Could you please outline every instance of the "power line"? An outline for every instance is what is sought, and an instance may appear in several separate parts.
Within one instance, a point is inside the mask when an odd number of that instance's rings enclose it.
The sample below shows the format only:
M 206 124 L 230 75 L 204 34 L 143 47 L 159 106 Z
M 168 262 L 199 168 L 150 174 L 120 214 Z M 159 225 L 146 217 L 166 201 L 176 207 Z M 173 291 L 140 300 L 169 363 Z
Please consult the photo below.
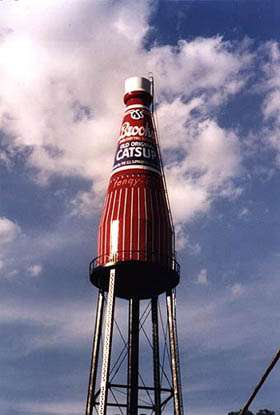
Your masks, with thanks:
M 239 415 L 245 415 L 248 410 L 251 404 L 255 398 L 258 392 L 266 380 L 268 376 L 278 361 L 280 357 L 280 347 L 269 365 L 258 383 L 243 408 L 240 412 Z

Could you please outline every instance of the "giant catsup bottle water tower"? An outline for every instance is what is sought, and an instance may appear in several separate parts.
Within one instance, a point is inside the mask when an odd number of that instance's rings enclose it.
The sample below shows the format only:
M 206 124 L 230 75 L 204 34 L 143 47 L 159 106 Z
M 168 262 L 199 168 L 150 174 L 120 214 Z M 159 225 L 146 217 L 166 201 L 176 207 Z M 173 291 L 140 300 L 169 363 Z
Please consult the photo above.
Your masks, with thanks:
M 163 414 L 168 402 L 173 400 L 173 411 L 175 415 L 183 415 L 176 322 L 175 288 L 179 281 L 179 267 L 175 258 L 174 233 L 156 131 L 151 109 L 153 98 L 153 81 L 140 77 L 126 79 L 124 101 L 126 107 L 118 140 L 115 158 L 98 232 L 98 256 L 90 263 L 90 280 L 99 289 L 86 412 L 86 415 L 92 415 L 94 411 L 100 415 L 120 413 L 134 415 L 145 413 Z M 116 298 L 126 299 L 128 306 L 127 333 L 126 339 L 122 336 L 125 345 L 126 381 L 121 384 L 114 384 L 111 358 L 114 327 Z M 150 308 L 151 320 L 151 338 L 150 342 L 153 365 L 152 375 L 148 386 L 138 382 L 141 377 L 139 363 L 141 355 L 139 336 L 143 327 L 140 304 L 147 301 Z M 168 341 L 168 353 L 170 366 L 170 388 L 163 387 L 163 375 L 168 378 L 163 368 L 160 352 L 159 317 L 159 296 L 162 292 L 166 294 L 166 323 L 168 334 L 162 336 Z M 147 392 L 151 402 L 147 403 L 139 397 L 143 390 Z M 115 390 L 121 390 L 125 400 L 117 398 Z M 103 335 L 103 354 L 100 353 Z M 122 358 L 115 356 L 116 362 Z M 113 369 L 118 365 L 114 362 Z

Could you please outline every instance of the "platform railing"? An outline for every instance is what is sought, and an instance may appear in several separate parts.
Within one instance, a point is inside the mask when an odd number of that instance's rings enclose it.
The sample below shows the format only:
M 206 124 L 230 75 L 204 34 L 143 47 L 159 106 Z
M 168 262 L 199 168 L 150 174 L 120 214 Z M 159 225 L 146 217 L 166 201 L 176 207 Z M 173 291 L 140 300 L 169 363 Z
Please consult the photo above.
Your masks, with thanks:
M 127 261 L 138 261 L 145 262 L 153 264 L 158 264 L 168 268 L 169 270 L 174 271 L 178 274 L 180 274 L 180 266 L 176 259 L 175 255 L 171 256 L 162 255 L 156 252 L 150 252 L 143 250 L 133 250 L 129 251 L 118 251 L 115 253 L 107 253 L 94 258 L 90 263 L 89 270 L 90 276 L 95 268 L 102 266 L 112 266 L 112 265 Z

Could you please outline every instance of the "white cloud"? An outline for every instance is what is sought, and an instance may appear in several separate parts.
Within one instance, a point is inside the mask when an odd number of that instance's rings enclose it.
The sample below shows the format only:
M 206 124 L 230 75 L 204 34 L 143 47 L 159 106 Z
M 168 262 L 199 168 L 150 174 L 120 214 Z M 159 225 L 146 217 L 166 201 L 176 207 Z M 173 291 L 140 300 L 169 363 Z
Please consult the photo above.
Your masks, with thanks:
M 253 349 L 257 360 L 257 358 L 263 357 L 264 350 L 273 350 L 277 342 L 277 328 L 279 311 L 278 300 L 276 293 L 279 286 L 279 279 L 276 271 L 269 281 L 253 281 L 249 284 L 236 283 L 229 287 L 215 287 L 215 291 L 205 290 L 196 296 L 194 294 L 185 301 L 178 293 L 177 308 L 180 339 L 181 344 L 190 344 L 199 353 L 214 351 L 218 352 L 221 350 L 226 351 L 242 348 L 250 356 Z M 259 333 L 266 333 L 262 338 L 262 342 L 258 342 Z
M 78 415 L 82 412 L 84 404 L 83 402 L 72 401 L 60 402 L 37 402 L 34 400 L 33 402 L 17 403 L 13 404 L 13 408 L 19 411 L 23 412 L 27 412 L 31 414 L 36 414 L 41 413 L 39 414 L 56 415 Z M 7 405 L 10 409 L 11 405 Z
M 150 53 L 151 58 L 150 61 L 151 70 L 156 73 L 161 80 L 162 87 L 162 92 L 169 92 L 170 96 L 179 96 L 183 94 L 187 96 L 191 96 L 199 90 L 203 90 L 203 94 L 200 98 L 208 99 L 215 105 L 220 103 L 226 97 L 239 91 L 246 81 L 246 77 L 239 71 L 250 62 L 251 56 L 240 49 L 234 51 L 230 42 L 224 42 L 221 37 L 215 37 L 213 38 L 198 38 L 190 42 L 182 40 L 174 47 L 166 46 L 153 48 Z
M 11 280 L 15 278 L 17 275 L 18 277 L 19 271 L 16 269 L 9 269 L 11 270 L 7 270 L 7 272 L 5 274 L 5 278 L 9 280 L 9 279 Z
M 207 285 L 208 283 L 208 274 L 207 269 L 201 269 L 201 270 L 198 275 L 197 278 L 197 283 L 201 285 Z
M 239 172 L 240 166 L 240 151 L 238 139 L 233 132 L 224 130 L 218 126 L 216 122 L 212 120 L 206 120 L 198 125 L 198 130 L 190 147 L 188 156 L 185 162 L 187 169 L 192 170 L 199 175 L 199 183 L 204 187 L 208 189 L 216 189 L 223 185 L 229 179 L 236 176 Z
M 240 218 L 247 217 L 250 215 L 250 211 L 247 207 L 243 207 L 245 208 L 242 208 L 238 214 L 239 219 Z
M 279 141 L 280 133 L 280 49 L 279 42 L 271 41 L 265 44 L 263 48 L 266 57 L 265 62 L 262 67 L 264 80 L 260 91 L 265 93 L 265 97 L 263 102 L 262 109 L 265 124 L 261 132 L 261 141 L 265 147 L 270 147 L 276 151 L 276 165 L 280 168 L 280 139 Z
M 85 214 L 94 211 L 93 207 L 99 206 L 105 188 L 112 163 L 116 136 L 119 128 L 122 108 L 123 83 L 125 78 L 132 75 L 146 75 L 150 70 L 154 74 L 159 103 L 158 116 L 160 121 L 161 141 L 165 153 L 167 177 L 175 221 L 179 223 L 191 220 L 196 214 L 206 212 L 214 198 L 220 195 L 227 196 L 236 190 L 231 180 L 239 174 L 241 157 L 238 140 L 233 131 L 222 130 L 210 113 L 243 87 L 246 82 L 244 71 L 252 58 L 245 48 L 233 46 L 219 37 L 179 42 L 177 46 L 152 46 L 149 51 L 143 48 L 143 40 L 149 29 L 150 3 L 145 1 L 136 3 L 126 1 L 114 3 L 84 1 L 78 3 L 64 0 L 58 3 L 50 1 L 32 2 L 32 8 L 21 2 L 5 4 L 1 17 L 4 30 L 1 37 L 0 70 L 2 85 L 0 96 L 0 127 L 10 138 L 10 145 L 17 151 L 28 149 L 27 162 L 37 169 L 37 180 L 44 184 L 53 175 L 76 175 L 92 180 L 92 192 L 81 192 L 73 201 L 75 213 Z
M 21 231 L 20 227 L 14 222 L 11 220 L 5 217 L 0 217 L 0 246 L 5 245 L 10 243 L 15 240 L 20 233 Z
M 82 191 L 78 192 L 74 199 L 71 202 L 72 209 L 71 212 L 74 215 L 88 216 L 92 216 L 93 212 L 97 211 L 101 208 L 104 201 L 104 196 L 105 184 L 107 181 L 107 177 L 105 182 L 103 181 L 95 182 L 90 191 Z
M 236 135 L 231 131 L 227 131 L 220 128 L 214 120 L 206 119 L 208 120 L 195 120 L 185 126 L 181 124 L 181 134 L 184 134 L 185 140 L 183 145 L 176 148 L 176 140 L 174 146 L 174 151 L 177 152 L 177 160 L 173 160 L 166 166 L 167 182 L 171 200 L 172 209 L 176 222 L 190 221 L 196 214 L 206 212 L 209 208 L 213 199 L 220 197 L 224 194 L 227 198 L 235 194 L 236 188 L 231 180 L 241 173 L 241 158 L 239 141 Z M 173 125 L 175 116 L 171 115 L 168 121 Z M 165 137 L 166 142 L 170 137 Z
M 45 230 L 33 231 L 27 232 L 27 228 L 24 234 L 14 222 L 14 226 L 9 225 L 12 230 L 9 235 L 5 231 L 5 238 L 3 238 L 6 242 L 1 243 L 1 231 L 0 234 L 0 260 L 2 260 L 3 266 L 1 271 L 1 276 L 8 280 L 17 277 L 17 282 L 22 282 L 27 274 L 34 277 L 40 275 L 43 271 L 43 263 L 59 252 L 61 253 L 68 249 L 72 250 L 74 246 L 80 246 L 86 234 L 80 229 L 73 232 L 73 219 L 69 216 L 60 221 L 56 221 L 53 227 Z M 71 221 L 72 226 L 68 226 Z
M 236 298 L 240 297 L 244 292 L 244 288 L 241 283 L 238 283 L 234 284 L 231 288 L 232 296 Z
M 28 272 L 29 272 L 31 276 L 37 276 L 41 274 L 42 272 L 42 265 L 38 264 L 34 264 L 28 267 Z
M 88 342 L 91 335 L 90 308 L 80 303 L 73 306 L 73 303 L 64 303 L 60 305 L 42 302 L 40 304 L 28 303 L 26 300 L 24 304 L 14 303 L 11 301 L 7 302 L 2 299 L 1 312 L 1 323 L 5 323 L 39 324 L 42 329 L 39 333 L 35 330 L 33 335 L 22 345 L 15 345 L 18 354 L 23 355 L 27 354 L 34 350 L 47 347 L 51 347 L 55 345 L 74 345 L 78 343 Z
M 194 243 L 193 243 L 190 241 L 189 240 L 187 244 L 189 252 L 189 253 L 193 255 L 199 255 L 201 253 L 201 249 L 202 249 L 200 244 L 198 242 Z
M 2 41 L 2 51 L 0 57 L 0 72 L 6 86 L 2 91 L 0 112 L 2 120 L 2 128 L 14 138 L 14 145 L 21 147 L 32 146 L 32 153 L 29 158 L 29 163 L 38 168 L 43 181 L 51 174 L 76 175 L 102 180 L 104 171 L 109 172 L 112 161 L 113 138 L 118 129 L 119 111 L 121 107 L 123 77 L 129 74 L 128 66 L 135 66 L 133 62 L 139 46 L 137 39 L 128 39 L 131 29 L 140 36 L 144 36 L 146 25 L 145 12 L 146 2 L 134 6 L 133 10 L 128 9 L 124 2 L 122 6 L 106 5 L 105 3 L 84 1 L 82 6 L 62 0 L 59 5 L 34 3 L 32 9 L 19 4 L 18 9 L 7 7 L 3 19 L 12 30 Z M 87 115 L 88 106 L 93 110 L 93 117 Z M 132 59 L 126 64 L 125 55 Z M 133 17 L 137 10 L 137 20 Z
M 201 247 L 199 243 L 197 242 L 193 242 L 190 238 L 187 232 L 187 231 L 181 223 L 176 223 L 175 227 L 176 247 L 177 251 L 180 251 L 186 248 L 189 254 L 192 255 L 197 255 L 201 253 Z
M 279 117 L 280 113 L 279 107 L 279 103 L 280 95 L 279 96 L 280 88 L 280 76 L 279 72 L 280 62 L 280 52 L 279 45 L 276 41 L 266 42 L 264 48 L 267 55 L 267 58 L 263 66 L 263 69 L 265 77 L 265 88 L 268 93 L 264 102 L 263 107 L 263 113 L 265 118 L 274 117 Z
M 45 300 L 41 297 L 36 304 L 32 298 L 29 302 L 26 298 L 24 302 L 8 299 L 2 297 L 0 307 L 0 324 L 8 324 L 12 326 L 14 324 L 27 325 L 33 325 L 34 329 L 31 335 L 27 335 L 20 343 L 15 340 L 11 342 L 10 353 L 16 353 L 18 356 L 27 355 L 38 349 L 84 346 L 89 346 L 92 335 L 92 316 L 95 311 L 95 307 L 94 303 L 87 304 L 83 301 L 59 301 Z M 127 310 L 126 303 L 119 301 L 115 316 L 121 329 L 123 333 L 127 320 Z M 0 347 L 0 355 L 7 354 L 7 349 Z M 121 339 L 116 335 L 116 341 Z
M 175 223 L 180 223 L 191 220 L 196 215 L 199 213 L 203 213 L 207 211 L 210 205 L 210 196 L 204 188 L 199 186 L 194 179 L 182 176 L 182 171 L 180 166 L 175 166 L 166 169 L 167 173 L 167 184 L 169 196 L 170 196 L 171 208 Z
M 185 232 L 184 228 L 181 224 L 177 224 L 175 225 L 175 229 L 176 247 L 177 251 L 183 250 L 187 244 L 188 240 L 188 238 Z
M 10 162 L 7 152 L 3 150 L 0 150 L 0 164 L 2 164 L 7 167 L 9 167 L 10 166 Z

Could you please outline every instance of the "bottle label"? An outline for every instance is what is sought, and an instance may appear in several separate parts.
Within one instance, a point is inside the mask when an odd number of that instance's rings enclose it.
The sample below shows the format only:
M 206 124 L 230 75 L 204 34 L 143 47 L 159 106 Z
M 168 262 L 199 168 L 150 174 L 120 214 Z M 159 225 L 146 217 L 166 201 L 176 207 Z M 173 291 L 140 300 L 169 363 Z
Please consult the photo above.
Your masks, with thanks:
M 136 108 L 138 109 L 131 109 L 125 114 L 121 128 L 113 168 L 113 172 L 127 169 L 136 168 L 149 169 L 160 173 L 160 161 L 150 112 L 144 108 L 142 109 Z

